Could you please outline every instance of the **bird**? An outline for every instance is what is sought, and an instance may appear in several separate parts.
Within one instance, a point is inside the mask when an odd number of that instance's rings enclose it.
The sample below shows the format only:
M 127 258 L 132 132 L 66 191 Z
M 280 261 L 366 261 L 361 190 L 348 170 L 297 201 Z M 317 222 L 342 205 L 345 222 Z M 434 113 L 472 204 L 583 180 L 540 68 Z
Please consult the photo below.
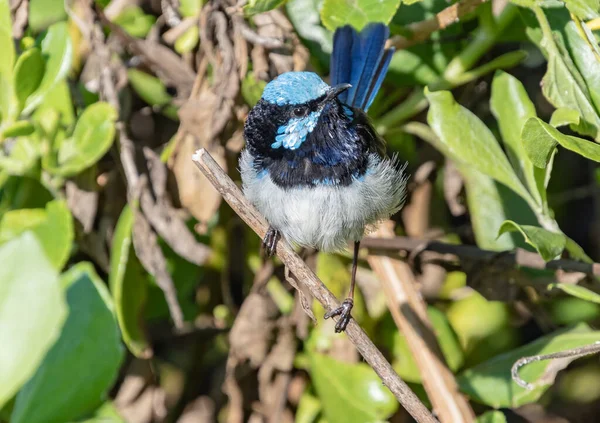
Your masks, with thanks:
M 270 224 L 262 243 L 266 254 L 271 257 L 281 236 L 296 247 L 306 247 L 325 252 L 343 251 L 351 241 L 354 246 L 349 294 L 339 307 L 325 314 L 325 319 L 339 315 L 334 332 L 344 332 L 351 318 L 360 243 L 365 231 L 400 210 L 404 202 L 407 180 L 406 167 L 397 156 L 386 156 L 385 141 L 377 133 L 366 113 L 380 88 L 387 72 L 394 50 L 385 46 L 390 30 L 384 23 L 371 23 L 358 31 L 348 24 L 335 30 L 330 61 L 330 85 L 314 72 L 294 71 L 283 73 L 266 84 L 260 99 L 248 113 L 244 128 L 245 147 L 240 156 L 239 167 L 244 195 L 263 215 Z

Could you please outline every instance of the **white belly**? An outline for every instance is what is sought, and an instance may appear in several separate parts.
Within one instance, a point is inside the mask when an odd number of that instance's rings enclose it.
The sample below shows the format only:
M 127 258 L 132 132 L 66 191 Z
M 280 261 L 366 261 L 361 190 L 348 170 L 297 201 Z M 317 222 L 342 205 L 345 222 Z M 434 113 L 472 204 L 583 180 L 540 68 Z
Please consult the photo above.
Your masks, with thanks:
M 367 174 L 363 178 L 355 180 L 348 186 L 320 186 L 283 189 L 274 184 L 269 175 L 258 176 L 253 166 L 253 157 L 246 149 L 239 160 L 244 194 L 266 218 L 270 225 L 279 230 L 288 241 L 296 245 L 314 248 L 323 251 L 334 251 L 346 248 L 348 240 L 357 241 L 361 239 L 366 226 L 387 218 L 401 208 L 404 199 L 406 179 L 402 171 L 395 167 L 392 160 L 383 160 L 374 155 L 370 157 Z

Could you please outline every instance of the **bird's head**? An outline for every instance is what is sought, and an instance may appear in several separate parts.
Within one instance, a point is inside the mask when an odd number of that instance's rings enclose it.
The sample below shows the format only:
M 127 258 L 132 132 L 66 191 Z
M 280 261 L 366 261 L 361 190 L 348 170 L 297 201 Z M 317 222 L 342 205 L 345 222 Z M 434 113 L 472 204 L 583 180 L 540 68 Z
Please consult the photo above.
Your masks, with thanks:
M 331 87 L 327 84 L 317 75 L 311 72 L 286 72 L 267 84 L 260 100 L 250 113 L 245 127 L 246 137 L 249 145 L 255 144 L 255 147 L 263 148 L 295 150 L 299 148 L 320 122 L 326 121 L 329 114 L 343 111 L 347 117 L 352 115 L 351 109 L 341 104 L 336 97 L 349 88 L 351 84 L 342 84 Z

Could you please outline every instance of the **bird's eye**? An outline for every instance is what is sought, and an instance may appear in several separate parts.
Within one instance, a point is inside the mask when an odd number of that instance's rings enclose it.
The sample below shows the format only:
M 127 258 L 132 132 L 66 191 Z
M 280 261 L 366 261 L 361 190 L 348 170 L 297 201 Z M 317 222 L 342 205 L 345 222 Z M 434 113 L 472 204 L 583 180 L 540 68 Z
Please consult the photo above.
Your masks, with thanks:
M 305 116 L 306 112 L 306 108 L 302 107 L 297 107 L 293 109 L 293 114 L 297 117 L 301 117 Z

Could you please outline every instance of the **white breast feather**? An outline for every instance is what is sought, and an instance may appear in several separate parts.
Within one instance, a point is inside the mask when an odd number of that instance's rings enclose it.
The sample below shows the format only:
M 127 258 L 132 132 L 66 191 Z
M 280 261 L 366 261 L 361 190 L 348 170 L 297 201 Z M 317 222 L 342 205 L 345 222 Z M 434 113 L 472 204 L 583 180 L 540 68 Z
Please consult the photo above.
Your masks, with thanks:
M 402 207 L 405 195 L 406 177 L 402 169 L 398 169 L 394 159 L 382 159 L 373 153 L 369 158 L 368 170 L 363 179 L 355 180 L 348 186 L 321 186 L 283 189 L 275 185 L 268 174 L 258 177 L 253 165 L 254 158 L 246 149 L 240 157 L 240 167 L 244 194 L 266 218 L 270 225 L 279 230 L 288 241 L 296 245 L 314 248 L 323 251 L 338 251 L 346 248 L 348 240 L 357 241 L 361 239 L 367 226 L 387 218 Z

